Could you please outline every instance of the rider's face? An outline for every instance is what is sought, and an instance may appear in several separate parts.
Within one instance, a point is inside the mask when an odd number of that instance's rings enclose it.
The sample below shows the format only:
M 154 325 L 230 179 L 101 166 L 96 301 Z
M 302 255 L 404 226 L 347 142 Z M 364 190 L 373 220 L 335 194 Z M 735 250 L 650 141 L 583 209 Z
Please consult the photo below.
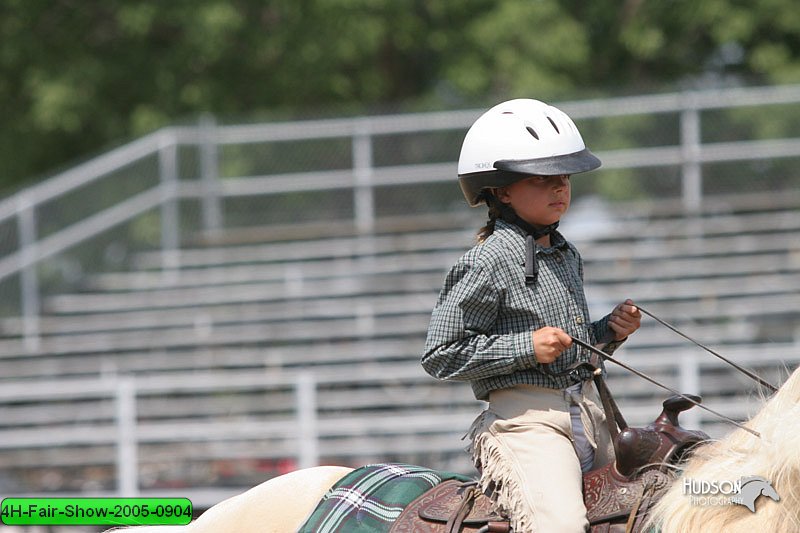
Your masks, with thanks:
M 557 176 L 531 176 L 499 189 L 496 194 L 500 200 L 513 208 L 517 215 L 530 224 L 542 226 L 552 224 L 559 220 L 569 207 L 571 198 L 570 175 L 559 175 Z

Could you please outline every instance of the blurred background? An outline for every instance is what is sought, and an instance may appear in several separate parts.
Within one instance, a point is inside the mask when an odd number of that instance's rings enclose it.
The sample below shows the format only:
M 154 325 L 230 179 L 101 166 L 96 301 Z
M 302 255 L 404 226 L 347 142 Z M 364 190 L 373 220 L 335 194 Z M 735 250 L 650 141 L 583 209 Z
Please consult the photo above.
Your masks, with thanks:
M 419 366 L 430 312 L 449 266 L 472 245 L 486 213 L 467 208 L 455 179 L 458 154 L 467 127 L 490 105 L 514 97 L 534 97 L 555 104 L 574 118 L 587 144 L 605 163 L 600 170 L 573 180 L 574 203 L 561 228 L 584 255 L 587 297 L 596 320 L 628 296 L 726 355 L 779 385 L 800 358 L 800 14 L 791 0 L 616 1 L 484 0 L 135 1 L 1 0 L 0 97 L 4 127 L 0 136 L 0 495 L 170 495 L 190 497 L 200 509 L 281 473 L 312 465 L 399 461 L 473 474 L 460 438 L 482 407 L 465 384 L 435 382 Z M 616 353 L 632 365 L 740 420 L 752 414 L 761 400 L 755 384 L 647 318 L 641 331 Z M 644 424 L 655 418 L 667 393 L 610 367 L 610 384 L 630 422 Z M 689 411 L 683 423 L 719 437 L 731 429 L 701 412 Z

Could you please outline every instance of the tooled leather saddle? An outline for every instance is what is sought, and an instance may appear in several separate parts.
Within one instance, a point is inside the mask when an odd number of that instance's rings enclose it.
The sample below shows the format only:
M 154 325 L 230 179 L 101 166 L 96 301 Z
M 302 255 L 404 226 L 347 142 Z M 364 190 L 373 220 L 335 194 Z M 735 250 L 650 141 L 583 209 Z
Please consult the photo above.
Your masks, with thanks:
M 680 396 L 673 396 L 663 402 L 663 410 L 654 422 L 643 428 L 628 427 L 615 405 L 610 409 L 617 426 L 613 432 L 616 461 L 583 475 L 584 499 L 592 533 L 640 532 L 651 505 L 661 497 L 673 480 L 666 466 L 678 463 L 691 448 L 710 438 L 705 433 L 685 429 L 679 425 L 678 416 L 680 412 L 694 406 L 692 402 Z M 491 500 L 479 490 L 477 484 L 451 480 L 443 483 L 419 497 L 406 507 L 391 529 L 391 533 L 442 533 L 475 532 L 486 533 L 511 531 L 509 521 L 494 512 Z M 701 397 L 686 395 L 699 404 Z

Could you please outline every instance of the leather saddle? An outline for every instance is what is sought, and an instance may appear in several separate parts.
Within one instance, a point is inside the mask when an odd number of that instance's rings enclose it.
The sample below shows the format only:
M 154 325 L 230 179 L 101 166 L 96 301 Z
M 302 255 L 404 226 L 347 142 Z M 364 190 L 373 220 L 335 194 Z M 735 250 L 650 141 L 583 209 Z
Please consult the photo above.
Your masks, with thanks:
M 675 395 L 663 401 L 661 414 L 649 425 L 642 428 L 631 428 L 619 417 L 617 421 L 620 428 L 614 437 L 615 462 L 584 474 L 584 500 L 592 533 L 636 532 L 641 530 L 650 506 L 659 500 L 674 479 L 668 466 L 679 464 L 693 447 L 709 439 L 708 435 L 703 432 L 686 429 L 680 426 L 678 418 L 681 412 L 690 408 L 702 400 L 699 396 L 688 395 L 680 396 Z
M 693 407 L 694 403 L 681 396 L 672 396 L 664 401 L 662 411 L 654 422 L 643 428 L 624 427 L 615 438 L 616 465 L 620 474 L 627 477 L 634 475 L 636 472 L 655 468 L 664 469 L 665 464 L 678 464 L 693 447 L 709 439 L 708 435 L 701 431 L 684 429 L 678 422 L 679 413 Z M 684 395 L 697 403 L 701 403 L 701 397 L 693 395 Z
M 390 533 L 451 533 L 468 532 L 507 533 L 511 530 L 508 520 L 494 512 L 491 500 L 481 492 L 476 482 L 463 482 L 456 480 L 450 480 L 442 483 L 422 495 L 407 506 L 390 530 Z
M 691 448 L 709 438 L 705 433 L 685 429 L 678 424 L 678 413 L 695 405 L 685 398 L 673 396 L 663 402 L 663 410 L 654 422 L 643 428 L 632 428 L 623 423 L 624 428 L 615 435 L 616 461 L 584 474 L 584 499 L 592 533 L 611 533 L 631 531 L 640 531 L 650 506 L 657 501 L 671 484 L 672 476 L 667 471 L 668 465 L 678 463 Z M 483 494 L 475 482 L 464 483 L 457 480 L 450 480 L 442 483 L 419 497 L 406 507 L 391 529 L 390 533 L 405 533 L 510 532 L 510 525 L 508 519 L 495 513 L 490 498 Z M 700 397 L 688 396 L 699 403 Z

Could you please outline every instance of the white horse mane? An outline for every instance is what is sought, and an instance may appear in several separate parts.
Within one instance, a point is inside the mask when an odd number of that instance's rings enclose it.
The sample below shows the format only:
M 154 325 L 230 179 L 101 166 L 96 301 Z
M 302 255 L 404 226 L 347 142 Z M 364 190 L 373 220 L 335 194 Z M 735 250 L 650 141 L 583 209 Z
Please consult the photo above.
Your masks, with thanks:
M 800 531 L 800 435 L 800 368 L 797 368 L 780 389 L 746 425 L 760 433 L 761 439 L 741 429 L 737 429 L 724 438 L 699 447 L 685 466 L 681 476 L 654 508 L 649 523 L 660 527 L 663 533 L 680 533 L 694 531 L 716 531 L 752 533 L 756 531 Z M 705 505 L 693 503 L 691 497 L 684 493 L 683 479 L 710 481 L 738 480 L 743 476 L 760 476 L 770 481 L 780 498 L 777 502 L 765 497 L 757 499 L 755 513 L 741 505 Z

